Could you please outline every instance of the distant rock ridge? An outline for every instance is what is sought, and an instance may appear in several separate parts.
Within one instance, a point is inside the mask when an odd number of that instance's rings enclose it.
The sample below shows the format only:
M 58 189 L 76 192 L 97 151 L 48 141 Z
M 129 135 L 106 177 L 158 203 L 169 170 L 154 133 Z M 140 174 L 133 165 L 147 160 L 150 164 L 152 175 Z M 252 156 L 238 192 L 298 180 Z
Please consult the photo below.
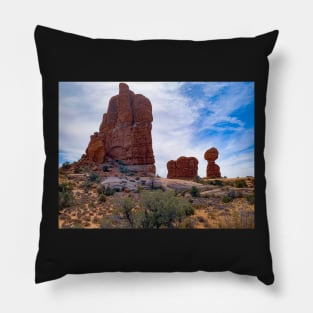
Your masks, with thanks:
M 152 138 L 151 134 L 153 117 L 152 114 L 152 106 L 150 100 L 141 94 L 136 94 L 129 89 L 128 85 L 124 83 L 119 83 L 119 94 L 112 97 L 109 102 L 107 113 L 104 113 L 99 129 L 99 131 L 90 136 L 90 141 L 86 150 L 86 154 L 82 156 L 81 162 L 93 162 L 102 164 L 109 160 L 119 160 L 133 171 L 140 171 L 155 174 L 155 162 L 152 144 Z
M 215 162 L 216 159 L 218 158 L 219 154 L 218 150 L 214 147 L 212 147 L 206 151 L 204 155 L 204 159 L 208 161 L 207 170 L 207 178 L 219 178 L 221 177 L 220 168 Z
M 167 163 L 167 167 L 168 171 L 167 178 L 175 178 L 192 179 L 197 176 L 198 170 L 198 160 L 194 157 L 186 157 L 182 156 L 175 160 L 171 160 Z

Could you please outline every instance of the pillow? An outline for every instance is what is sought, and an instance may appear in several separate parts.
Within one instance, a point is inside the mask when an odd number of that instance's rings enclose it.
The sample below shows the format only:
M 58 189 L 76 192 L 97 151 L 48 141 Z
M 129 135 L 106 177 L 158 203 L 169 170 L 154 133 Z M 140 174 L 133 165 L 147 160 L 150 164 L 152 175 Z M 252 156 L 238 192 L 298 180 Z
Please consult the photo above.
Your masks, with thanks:
M 272 52 L 278 35 L 276 30 L 256 37 L 201 41 L 177 40 L 139 40 L 92 39 L 40 26 L 36 26 L 35 37 L 43 88 L 43 120 L 46 157 L 39 248 L 36 263 L 35 283 L 39 283 L 59 278 L 67 274 L 113 271 L 171 272 L 212 271 L 229 271 L 240 274 L 255 276 L 269 286 L 274 280 L 269 242 L 269 235 L 266 211 L 264 170 L 265 106 L 269 64 L 267 56 Z

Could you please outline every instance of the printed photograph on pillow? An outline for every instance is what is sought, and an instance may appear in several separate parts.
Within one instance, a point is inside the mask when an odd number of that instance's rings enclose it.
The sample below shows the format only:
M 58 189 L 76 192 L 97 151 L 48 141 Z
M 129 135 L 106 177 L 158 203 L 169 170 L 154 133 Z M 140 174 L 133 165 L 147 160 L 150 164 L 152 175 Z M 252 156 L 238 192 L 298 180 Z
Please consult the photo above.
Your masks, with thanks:
M 255 162 L 254 158 L 255 148 L 254 116 L 255 94 L 253 81 L 163 82 L 106 82 L 60 81 L 58 85 L 59 118 L 58 225 L 60 229 L 246 229 L 255 229 L 254 189 Z

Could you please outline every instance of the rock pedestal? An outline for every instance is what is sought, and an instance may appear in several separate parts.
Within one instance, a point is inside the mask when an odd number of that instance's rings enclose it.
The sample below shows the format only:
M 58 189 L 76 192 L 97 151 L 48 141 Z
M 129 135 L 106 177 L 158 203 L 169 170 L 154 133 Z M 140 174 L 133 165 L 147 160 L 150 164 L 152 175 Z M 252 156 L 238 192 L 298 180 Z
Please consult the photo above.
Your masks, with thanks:
M 110 99 L 107 113 L 104 114 L 98 131 L 91 135 L 89 143 L 85 155 L 81 158 L 85 162 L 90 162 L 103 163 L 110 159 L 119 160 L 126 166 L 130 166 L 136 171 L 142 171 L 151 173 L 155 173 L 155 161 L 152 146 L 152 140 L 151 133 L 153 117 L 152 114 L 152 107 L 149 99 L 140 94 L 134 94 L 125 83 L 119 83 L 119 94 Z
M 181 156 L 183 157 L 179 157 L 175 162 L 174 160 L 170 160 L 167 164 L 168 173 L 167 178 L 191 179 L 192 179 L 197 176 L 198 168 L 198 160 L 194 157 L 187 157 Z
M 207 169 L 207 178 L 219 178 L 221 177 L 220 168 L 215 162 L 215 161 L 218 157 L 219 153 L 217 149 L 214 147 L 212 147 L 205 152 L 204 157 L 208 162 Z

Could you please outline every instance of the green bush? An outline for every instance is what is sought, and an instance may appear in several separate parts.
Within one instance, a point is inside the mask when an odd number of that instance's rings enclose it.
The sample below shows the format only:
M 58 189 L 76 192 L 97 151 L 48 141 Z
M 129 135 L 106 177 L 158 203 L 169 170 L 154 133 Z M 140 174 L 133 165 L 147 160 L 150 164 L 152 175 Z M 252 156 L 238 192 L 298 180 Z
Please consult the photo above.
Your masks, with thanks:
M 58 187 L 58 191 L 60 192 L 71 191 L 73 188 L 73 184 L 69 181 L 64 181 L 61 183 L 59 183 Z
M 255 202 L 255 195 L 253 194 L 249 195 L 247 195 L 246 198 L 249 204 L 254 204 Z
M 130 173 L 128 169 L 128 168 L 123 165 L 119 165 L 119 169 L 120 173 L 125 174 L 126 174 Z
M 128 197 L 120 197 L 116 199 L 116 206 L 119 212 L 121 212 L 129 222 L 131 226 L 132 228 L 133 226 L 133 217 L 131 212 L 132 208 L 134 208 L 135 205 L 133 199 Z
M 105 187 L 105 185 L 101 184 L 99 184 L 97 188 L 97 192 L 100 196 L 102 194 L 106 196 L 110 196 L 114 194 L 115 192 L 116 191 L 109 186 Z
M 246 181 L 242 179 L 238 179 L 233 182 L 233 186 L 237 188 L 243 188 L 247 187 Z
M 113 189 L 109 186 L 108 185 L 105 189 L 105 195 L 108 196 L 114 195 L 115 191 L 114 189 Z
M 198 188 L 196 186 L 192 186 L 191 190 L 190 191 L 191 196 L 194 197 L 198 197 L 200 196 L 200 192 Z
M 104 165 L 102 169 L 104 173 L 105 172 L 109 172 L 109 167 L 106 165 Z
M 188 216 L 192 215 L 196 212 L 194 212 L 194 208 L 190 205 L 190 206 L 185 208 L 185 215 Z M 189 200 L 188 202 L 190 203 Z
M 186 218 L 180 223 L 179 227 L 182 228 L 190 228 L 190 229 L 194 228 L 195 224 L 195 222 L 192 218 L 188 217 Z
M 77 167 L 74 168 L 74 173 L 77 174 L 82 173 L 83 169 L 82 171 L 82 168 L 81 168 L 77 166 Z
M 104 194 L 100 194 L 99 199 L 100 202 L 106 202 L 106 195 Z
M 224 195 L 223 199 L 222 199 L 224 203 L 228 203 L 232 201 L 233 201 L 234 198 L 231 196 L 227 194 L 228 195 Z
M 175 222 L 180 220 L 188 215 L 192 214 L 193 210 L 191 205 L 187 200 L 183 198 L 176 197 L 173 191 L 164 192 L 160 190 L 156 191 L 143 191 L 140 195 L 140 202 L 142 207 L 145 211 L 145 217 L 142 223 L 145 228 L 160 228 L 161 226 L 172 227 Z
M 145 211 L 142 209 L 137 209 L 132 212 L 132 218 L 133 228 L 143 228 L 145 225 L 146 216 L 145 215 Z
M 62 168 L 65 169 L 69 169 L 71 166 L 70 162 L 65 162 L 62 164 Z
M 106 190 L 105 186 L 102 184 L 100 184 L 98 185 L 96 190 L 99 195 L 104 194 L 105 194 L 105 190 Z
M 193 182 L 201 183 L 202 180 L 200 176 L 196 175 L 198 176 L 195 176 L 193 180 L 195 181 Z
M 223 182 L 220 180 L 214 180 L 213 185 L 218 186 L 224 186 Z
M 70 190 L 62 190 L 64 191 L 59 191 L 59 209 L 64 209 L 62 208 L 70 207 L 74 205 L 74 196 L 72 191 Z
M 99 175 L 97 173 L 93 172 L 89 175 L 89 178 L 88 176 L 89 181 L 94 182 L 99 181 Z
M 100 225 L 100 228 L 106 229 L 110 229 L 115 228 L 115 227 L 111 218 L 106 217 L 108 216 L 104 216 L 98 221 Z
M 93 183 L 91 181 L 87 180 L 85 182 L 84 180 L 81 184 L 81 187 L 86 191 L 87 191 L 92 187 Z
M 241 198 L 243 196 L 241 192 L 239 190 L 239 192 L 234 190 L 230 190 L 225 196 L 224 194 L 223 201 L 225 203 L 227 203 L 233 201 L 233 199 L 237 198 Z

